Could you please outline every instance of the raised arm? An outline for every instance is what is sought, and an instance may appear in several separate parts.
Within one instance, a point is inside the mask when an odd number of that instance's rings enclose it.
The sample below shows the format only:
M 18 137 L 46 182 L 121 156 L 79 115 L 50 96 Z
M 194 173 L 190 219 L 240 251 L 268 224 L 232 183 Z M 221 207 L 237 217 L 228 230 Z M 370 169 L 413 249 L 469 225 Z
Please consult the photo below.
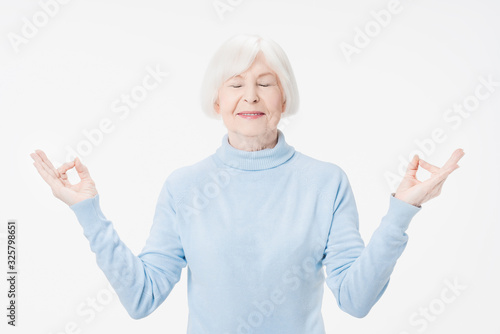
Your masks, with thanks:
M 113 227 L 112 222 L 106 218 L 100 208 L 99 195 L 96 190 L 92 197 L 77 201 L 80 192 L 75 190 L 76 185 L 71 185 L 66 180 L 59 179 L 67 170 L 75 166 L 81 179 L 93 186 L 87 168 L 77 159 L 73 162 L 64 164 L 56 171 L 43 152 L 38 150 L 36 154 L 32 154 L 36 167 L 44 179 L 51 187 L 54 195 L 67 203 L 76 215 L 86 237 L 89 241 L 91 250 L 95 253 L 97 264 L 104 273 L 117 294 L 122 304 L 132 318 L 137 319 L 145 317 L 151 313 L 167 298 L 174 286 L 180 279 L 182 268 L 187 265 L 183 250 L 176 228 L 176 215 L 175 204 L 168 187 L 168 178 L 164 183 L 158 198 L 153 223 L 150 229 L 150 234 L 142 251 L 136 257 L 122 241 Z
M 357 208 L 351 187 L 346 174 L 341 169 L 341 179 L 334 205 L 331 226 L 323 261 L 327 274 L 326 283 L 333 293 L 340 308 L 351 315 L 358 317 L 365 317 L 386 290 L 393 270 L 397 260 L 405 249 L 408 239 L 406 231 L 413 216 L 421 210 L 421 204 L 439 195 L 444 182 L 451 173 L 459 167 L 457 163 L 465 154 L 462 149 L 456 149 L 449 160 L 440 168 L 430 164 L 415 155 L 407 168 L 406 174 L 396 192 L 389 197 L 389 208 L 380 225 L 375 231 L 366 247 L 359 233 L 359 220 Z M 419 165 L 431 173 L 431 177 L 425 181 L 419 181 L 416 176 Z
M 337 197 L 335 201 L 331 226 L 323 261 L 327 273 L 326 283 L 334 295 L 340 308 L 349 314 L 360 318 L 366 316 L 375 303 L 379 300 L 386 289 L 392 272 L 397 260 L 406 246 L 408 237 L 405 232 L 413 216 L 422 209 L 395 198 L 391 193 L 388 212 L 382 219 L 380 226 L 375 230 L 366 248 L 359 232 L 359 217 L 353 193 L 346 174 L 341 170 L 342 178 L 339 187 Z
M 136 256 L 131 251 L 120 239 L 111 222 L 103 215 L 99 203 L 99 195 L 73 205 L 70 207 L 75 213 L 83 229 L 85 237 L 89 240 L 91 250 L 95 253 L 97 263 L 118 295 L 122 304 L 132 318 L 139 319 L 147 316 L 162 304 L 180 278 L 182 269 L 187 264 L 179 237 L 176 230 L 176 213 L 172 197 L 165 183 L 160 193 L 149 237 L 141 253 Z

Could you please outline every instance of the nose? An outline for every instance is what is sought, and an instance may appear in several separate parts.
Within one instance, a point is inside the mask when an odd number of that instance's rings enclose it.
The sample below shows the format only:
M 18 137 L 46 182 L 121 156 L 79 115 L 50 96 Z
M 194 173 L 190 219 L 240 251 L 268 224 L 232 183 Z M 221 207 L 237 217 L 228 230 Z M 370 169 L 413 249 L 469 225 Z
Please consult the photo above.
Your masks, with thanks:
M 256 89 L 253 85 L 247 85 L 245 86 L 246 88 L 244 94 L 244 100 L 249 103 L 259 102 L 259 98 Z

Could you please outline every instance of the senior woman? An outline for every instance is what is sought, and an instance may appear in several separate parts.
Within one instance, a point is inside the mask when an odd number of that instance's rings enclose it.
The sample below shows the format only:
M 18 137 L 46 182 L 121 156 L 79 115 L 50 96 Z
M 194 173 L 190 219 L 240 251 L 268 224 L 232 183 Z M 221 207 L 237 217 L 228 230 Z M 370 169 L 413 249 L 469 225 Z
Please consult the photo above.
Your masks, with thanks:
M 360 236 L 356 204 L 346 173 L 336 164 L 317 160 L 297 151 L 286 142 L 284 134 L 277 126 L 282 116 L 293 115 L 298 109 L 299 97 L 293 72 L 286 55 L 279 45 L 271 40 L 254 35 L 236 35 L 225 42 L 210 61 L 202 87 L 202 108 L 212 116 L 222 118 L 227 130 L 218 149 L 200 162 L 174 170 L 166 179 L 159 195 L 150 234 L 142 251 L 136 256 L 119 238 L 111 223 L 101 211 L 98 192 L 88 170 L 78 158 L 55 169 L 41 149 L 31 154 L 35 166 L 54 194 L 74 211 L 100 267 L 110 282 L 130 316 L 135 319 L 146 317 L 164 301 L 180 278 L 182 269 L 187 265 L 189 319 L 187 333 L 259 333 L 316 334 L 325 333 L 321 309 L 325 281 L 342 310 L 355 317 L 364 317 L 387 289 L 391 272 L 409 240 L 406 231 L 413 216 L 421 210 L 421 204 L 438 195 L 448 175 L 458 167 L 457 162 L 465 153 L 458 148 L 441 169 L 414 156 L 397 191 L 389 195 L 389 209 L 366 246 Z M 66 172 L 75 166 L 81 181 L 74 185 L 69 183 Z M 433 175 L 423 183 L 415 178 L 419 165 Z

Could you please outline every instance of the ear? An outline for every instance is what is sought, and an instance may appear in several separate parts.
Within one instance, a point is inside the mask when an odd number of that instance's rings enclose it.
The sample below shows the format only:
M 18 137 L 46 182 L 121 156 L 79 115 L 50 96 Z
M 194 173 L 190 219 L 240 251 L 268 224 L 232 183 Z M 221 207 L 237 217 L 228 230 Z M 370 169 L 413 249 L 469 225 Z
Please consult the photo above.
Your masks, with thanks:
M 220 114 L 220 106 L 217 101 L 215 101 L 213 107 L 214 105 L 214 109 L 217 114 Z
M 284 113 L 286 108 L 286 99 L 283 103 L 282 108 L 282 113 Z

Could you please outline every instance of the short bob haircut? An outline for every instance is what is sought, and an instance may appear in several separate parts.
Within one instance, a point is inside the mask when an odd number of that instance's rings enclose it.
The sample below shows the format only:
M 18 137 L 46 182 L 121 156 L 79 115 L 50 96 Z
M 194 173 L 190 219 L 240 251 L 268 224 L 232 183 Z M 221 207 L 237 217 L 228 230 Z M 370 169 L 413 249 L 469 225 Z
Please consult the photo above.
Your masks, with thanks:
M 213 56 L 207 68 L 201 87 L 201 104 L 203 112 L 210 118 L 221 119 L 221 115 L 216 113 L 214 105 L 218 97 L 218 91 L 225 81 L 244 72 L 250 67 L 259 51 L 261 50 L 268 64 L 278 77 L 282 88 L 283 96 L 283 101 L 287 101 L 285 111 L 282 115 L 283 118 L 293 115 L 298 111 L 299 103 L 299 95 L 297 85 L 293 71 L 287 56 L 284 51 L 277 43 L 270 39 L 258 35 L 242 34 L 238 34 L 230 38 L 222 44 Z

